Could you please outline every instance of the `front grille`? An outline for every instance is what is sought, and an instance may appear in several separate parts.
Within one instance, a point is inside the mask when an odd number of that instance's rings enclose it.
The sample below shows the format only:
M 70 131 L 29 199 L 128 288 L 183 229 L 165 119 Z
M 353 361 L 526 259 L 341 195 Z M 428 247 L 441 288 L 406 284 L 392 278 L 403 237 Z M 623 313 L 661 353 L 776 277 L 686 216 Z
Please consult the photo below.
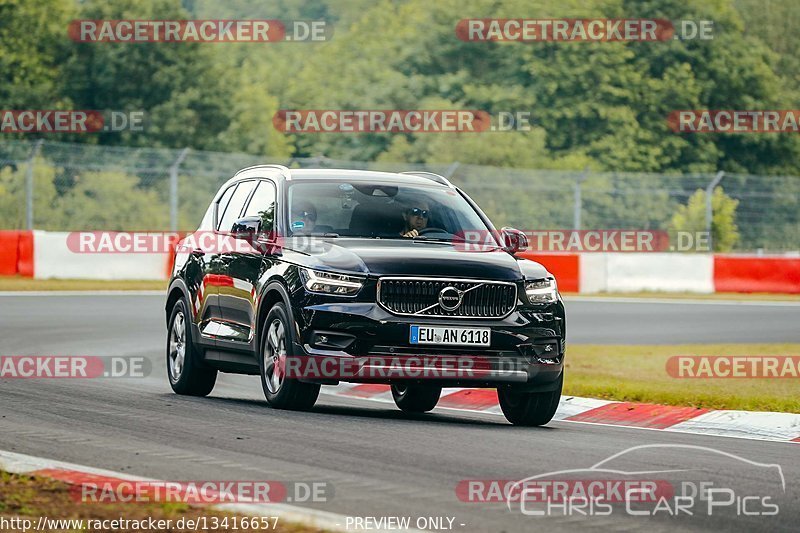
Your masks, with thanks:
M 517 290 L 515 283 L 506 282 L 446 279 L 440 278 L 381 278 L 378 283 L 378 303 L 387 310 L 397 315 L 443 317 L 502 318 L 508 315 L 516 306 Z M 443 308 L 439 302 L 439 292 L 448 287 L 453 287 L 462 293 L 461 303 L 456 309 L 449 311 Z

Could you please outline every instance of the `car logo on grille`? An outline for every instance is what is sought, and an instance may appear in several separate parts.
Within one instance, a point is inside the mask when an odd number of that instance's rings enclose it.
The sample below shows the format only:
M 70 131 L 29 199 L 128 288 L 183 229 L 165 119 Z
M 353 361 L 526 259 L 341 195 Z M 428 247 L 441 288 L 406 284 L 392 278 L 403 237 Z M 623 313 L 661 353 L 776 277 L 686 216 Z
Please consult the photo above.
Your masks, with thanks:
M 461 305 L 463 297 L 463 292 L 452 286 L 447 286 L 440 291 L 438 298 L 439 306 L 446 311 L 455 311 Z

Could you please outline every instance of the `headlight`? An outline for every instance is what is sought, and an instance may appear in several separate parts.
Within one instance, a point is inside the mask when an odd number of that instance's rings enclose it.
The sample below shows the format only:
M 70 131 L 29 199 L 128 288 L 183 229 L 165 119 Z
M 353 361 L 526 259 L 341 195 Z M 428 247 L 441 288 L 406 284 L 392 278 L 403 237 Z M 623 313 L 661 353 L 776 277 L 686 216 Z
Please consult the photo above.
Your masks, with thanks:
M 300 271 L 305 288 L 310 292 L 336 295 L 351 296 L 357 294 L 362 287 L 364 282 L 364 278 L 302 268 Z
M 531 303 L 552 303 L 558 301 L 558 291 L 555 279 L 543 279 L 535 281 L 525 282 L 525 289 L 528 300 Z

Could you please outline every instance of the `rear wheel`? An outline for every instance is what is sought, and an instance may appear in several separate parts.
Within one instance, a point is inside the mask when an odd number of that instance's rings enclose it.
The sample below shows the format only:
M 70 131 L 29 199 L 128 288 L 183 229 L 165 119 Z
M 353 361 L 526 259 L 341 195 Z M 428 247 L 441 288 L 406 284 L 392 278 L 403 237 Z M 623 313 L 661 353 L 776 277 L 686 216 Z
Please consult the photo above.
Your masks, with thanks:
M 391 385 L 392 395 L 397 407 L 406 412 L 415 413 L 423 413 L 432 410 L 438 402 L 440 397 L 442 388 L 434 386 L 414 385 Z
M 498 390 L 498 398 L 501 409 L 507 420 L 514 425 L 527 426 L 538 426 L 546 424 L 551 421 L 558 407 L 563 385 L 563 371 L 559 378 L 556 390 L 548 392 L 516 392 L 512 389 L 503 388 Z
M 203 366 L 200 356 L 192 343 L 191 334 L 191 323 L 188 317 L 188 311 L 184 300 L 180 299 L 174 305 L 168 324 L 167 353 L 167 369 L 169 381 L 174 392 L 181 395 L 206 396 L 213 390 L 217 376 L 217 370 Z
M 289 353 L 289 349 L 294 345 L 292 341 L 292 331 L 285 305 L 277 302 L 272 308 L 268 314 L 262 329 L 261 352 L 259 359 L 262 386 L 267 402 L 273 407 L 281 409 L 300 410 L 307 410 L 314 406 L 319 394 L 320 385 L 300 382 L 296 378 L 286 377 L 286 366 L 287 358 L 295 356 Z

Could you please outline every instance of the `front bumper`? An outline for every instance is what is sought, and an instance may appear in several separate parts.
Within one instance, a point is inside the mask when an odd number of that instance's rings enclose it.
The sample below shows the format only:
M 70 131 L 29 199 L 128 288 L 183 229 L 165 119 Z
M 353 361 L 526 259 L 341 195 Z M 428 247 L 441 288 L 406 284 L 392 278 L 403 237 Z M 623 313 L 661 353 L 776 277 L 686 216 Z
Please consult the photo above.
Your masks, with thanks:
M 518 308 L 504 319 L 478 319 L 411 317 L 393 315 L 375 303 L 352 301 L 307 301 L 293 310 L 297 328 L 295 354 L 332 361 L 347 370 L 333 377 L 301 376 L 300 380 L 332 384 L 342 381 L 365 383 L 428 383 L 446 387 L 495 387 L 512 386 L 518 390 L 541 391 L 554 390 L 563 371 L 565 348 L 565 325 L 563 304 L 559 302 L 540 308 Z M 491 341 L 488 347 L 462 347 L 410 344 L 409 332 L 411 325 L 477 327 L 491 327 Z

